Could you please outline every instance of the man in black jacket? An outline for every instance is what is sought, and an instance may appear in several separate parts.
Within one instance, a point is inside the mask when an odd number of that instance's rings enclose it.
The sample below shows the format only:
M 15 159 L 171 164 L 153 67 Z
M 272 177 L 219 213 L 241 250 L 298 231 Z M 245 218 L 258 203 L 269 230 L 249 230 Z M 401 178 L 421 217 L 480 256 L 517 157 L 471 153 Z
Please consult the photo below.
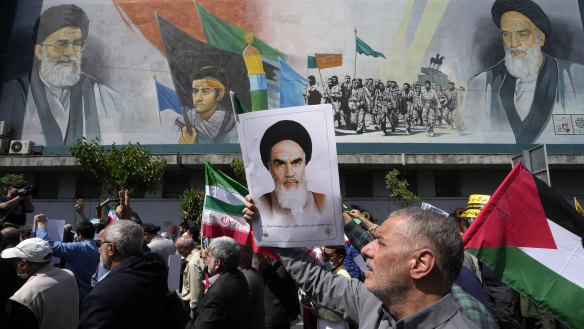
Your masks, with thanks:
M 238 270 L 238 266 L 240 258 L 239 244 L 231 238 L 227 237 L 220 237 L 212 240 L 207 253 L 204 258 L 205 263 L 211 276 L 218 275 L 218 277 L 212 285 L 199 303 L 195 321 L 195 328 L 200 329 L 207 329 L 211 328 L 224 329 L 234 328 L 243 329 L 248 329 L 248 323 L 250 299 L 248 284 L 243 274 Z
M 142 329 L 151 328 L 166 328 L 167 265 L 159 255 L 152 253 L 145 253 L 141 251 L 144 233 L 141 226 L 130 220 L 118 220 L 108 225 L 105 234 L 95 242 L 100 249 L 100 256 L 103 266 L 110 271 L 89 293 L 82 302 L 80 316 L 80 328 L 138 328 Z

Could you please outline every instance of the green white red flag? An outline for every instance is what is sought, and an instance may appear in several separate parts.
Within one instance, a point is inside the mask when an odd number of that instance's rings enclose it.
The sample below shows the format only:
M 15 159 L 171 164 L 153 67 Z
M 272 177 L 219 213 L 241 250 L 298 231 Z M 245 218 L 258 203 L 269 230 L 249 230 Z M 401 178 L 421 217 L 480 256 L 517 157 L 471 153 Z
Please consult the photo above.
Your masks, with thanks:
M 202 235 L 211 238 L 225 236 L 231 237 L 241 244 L 249 244 L 255 252 L 276 259 L 280 259 L 270 247 L 259 247 L 254 244 L 253 231 L 250 226 L 243 217 L 243 213 L 245 196 L 249 193 L 247 188 L 224 173 L 215 169 L 207 160 L 205 163 L 205 198 L 202 217 Z
M 518 163 L 492 196 L 463 237 L 466 251 L 474 255 L 484 263 L 492 268 L 500 279 L 553 314 L 566 325 L 572 328 L 584 328 L 584 249 L 582 237 L 584 236 L 584 221 L 582 216 L 566 201 L 546 184 L 527 171 L 522 164 Z

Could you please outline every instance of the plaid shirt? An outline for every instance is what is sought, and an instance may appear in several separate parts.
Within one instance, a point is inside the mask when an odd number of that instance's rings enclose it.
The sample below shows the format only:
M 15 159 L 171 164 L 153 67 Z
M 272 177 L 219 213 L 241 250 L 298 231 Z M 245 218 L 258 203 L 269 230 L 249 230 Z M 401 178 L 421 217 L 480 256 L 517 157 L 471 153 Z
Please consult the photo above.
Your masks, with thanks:
M 367 244 L 373 240 L 373 237 L 358 224 L 354 221 L 352 219 L 349 223 L 345 224 L 344 229 L 345 234 L 348 238 L 351 244 L 355 247 L 358 252 Z
M 343 264 L 351 277 L 356 278 L 363 282 L 364 278 L 364 274 L 356 263 L 355 264 L 354 258 L 360 255 L 359 251 L 355 247 L 349 243 L 345 243 L 346 251 L 346 255 Z
M 454 298 L 462 314 L 474 323 L 480 328 L 485 329 L 496 329 L 498 328 L 496 323 L 490 312 L 487 310 L 485 306 L 473 297 L 465 292 L 460 286 L 453 284 L 451 291 Z
M 475 324 L 482 329 L 496 329 L 498 328 L 492 315 L 485 307 L 485 306 L 473 297 L 465 292 L 460 286 L 453 284 L 451 291 L 461 313 Z M 370 233 L 361 228 L 356 222 L 351 221 L 344 226 L 345 234 L 356 249 L 360 250 L 368 243 L 373 240 L 373 238 Z

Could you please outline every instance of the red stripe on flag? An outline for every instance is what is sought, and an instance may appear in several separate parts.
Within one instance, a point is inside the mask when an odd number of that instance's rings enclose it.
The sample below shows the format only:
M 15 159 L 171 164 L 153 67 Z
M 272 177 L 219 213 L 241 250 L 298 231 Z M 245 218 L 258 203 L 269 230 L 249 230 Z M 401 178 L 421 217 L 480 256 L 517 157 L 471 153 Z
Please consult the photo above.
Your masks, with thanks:
M 557 249 L 553 236 L 549 227 L 534 179 L 531 173 L 526 170 L 523 165 L 519 162 L 501 184 L 481 211 L 470 227 L 463 236 L 463 241 L 467 249 L 487 247 L 504 247 L 508 246 L 538 248 Z
M 211 238 L 227 236 L 232 238 L 241 244 L 246 244 L 250 245 L 255 253 L 277 260 L 281 260 L 272 248 L 268 247 L 261 247 L 256 245 L 254 240 L 253 231 L 251 228 L 249 233 L 237 230 L 229 229 L 224 226 L 216 224 L 203 224 L 203 236 Z
M 254 229 L 250 228 L 250 232 L 247 239 L 246 243 L 252 246 L 253 251 L 258 254 L 271 258 L 275 260 L 280 260 L 280 258 L 279 257 L 271 247 L 261 247 L 256 245 L 255 242 L 253 230 Z
M 237 242 L 241 244 L 245 244 L 248 238 L 248 233 L 242 231 L 231 229 L 221 225 L 217 224 L 203 224 L 203 236 L 211 238 L 226 236 L 230 237 L 237 241 Z

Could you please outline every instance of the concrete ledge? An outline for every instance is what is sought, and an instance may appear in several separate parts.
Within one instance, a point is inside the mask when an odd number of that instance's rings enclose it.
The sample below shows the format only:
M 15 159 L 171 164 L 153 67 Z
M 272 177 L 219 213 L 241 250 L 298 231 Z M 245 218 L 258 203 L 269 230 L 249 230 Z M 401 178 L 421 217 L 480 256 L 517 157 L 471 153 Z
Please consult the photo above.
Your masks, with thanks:
M 419 154 L 415 153 L 393 154 L 376 154 L 338 154 L 338 160 L 340 168 L 375 168 L 391 166 L 403 166 L 417 168 L 437 167 L 460 168 L 470 169 L 484 167 L 500 168 L 511 167 L 511 158 L 517 154 Z M 40 169 L 48 170 L 81 169 L 74 156 L 54 155 L 50 156 L 42 155 L 8 155 L 0 157 L 0 170 L 36 170 Z M 166 160 L 168 167 L 178 166 L 187 168 L 200 169 L 204 167 L 205 160 L 220 166 L 229 165 L 233 158 L 241 160 L 241 153 L 220 153 L 216 154 L 204 153 L 199 154 L 193 153 L 177 153 L 175 154 L 164 154 L 154 155 Z M 558 169 L 570 168 L 579 170 L 584 163 L 584 154 L 548 154 L 549 166 Z

